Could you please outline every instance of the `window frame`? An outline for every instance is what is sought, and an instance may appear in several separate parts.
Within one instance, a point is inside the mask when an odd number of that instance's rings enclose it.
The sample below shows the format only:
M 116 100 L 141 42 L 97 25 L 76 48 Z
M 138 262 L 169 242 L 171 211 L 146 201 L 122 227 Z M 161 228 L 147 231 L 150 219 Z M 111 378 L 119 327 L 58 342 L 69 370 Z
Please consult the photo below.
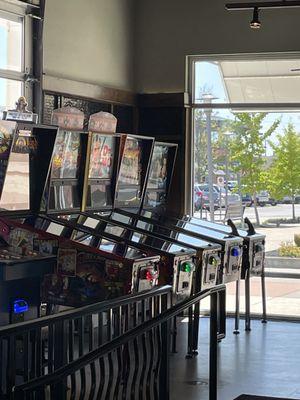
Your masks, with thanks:
M 195 101 L 195 63 L 201 61 L 235 61 L 248 61 L 284 59 L 300 59 L 300 52 L 253 53 L 223 54 L 190 55 L 186 57 L 185 91 L 188 93 L 189 102 L 188 103 L 189 112 L 187 121 L 189 128 L 186 135 L 186 140 L 185 159 L 190 161 L 186 167 L 185 180 L 185 193 L 186 193 L 184 209 L 185 213 L 192 215 L 194 207 L 194 198 L 193 194 L 194 180 L 194 114 L 196 109 L 218 109 L 239 108 L 241 112 L 246 111 L 252 112 L 257 111 L 274 111 L 278 110 L 295 111 L 300 111 L 300 102 L 294 103 L 229 103 L 200 103 Z
M 185 204 L 185 212 L 193 216 L 194 204 L 194 198 L 193 194 L 194 188 L 194 136 L 195 132 L 194 121 L 194 114 L 196 109 L 223 109 L 238 108 L 243 112 L 267 111 L 280 112 L 300 112 L 300 102 L 294 103 L 227 103 L 199 103 L 195 102 L 195 63 L 201 61 L 221 61 L 225 60 L 238 61 L 249 61 L 282 59 L 283 60 L 300 59 L 300 52 L 269 53 L 251 53 L 229 54 L 213 54 L 197 56 L 186 56 L 186 70 L 185 89 L 189 96 L 189 101 L 187 105 L 190 111 L 188 117 L 189 130 L 187 130 L 186 135 L 189 139 L 186 139 L 185 159 L 190 160 L 185 177 L 185 192 L 188 193 L 187 200 Z M 300 322 L 300 317 L 287 314 L 268 314 L 268 320 L 292 321 L 296 322 Z M 251 318 L 261 318 L 261 315 L 251 312 Z M 274 279 L 288 279 L 292 277 L 290 275 L 285 277 L 278 276 Z M 293 279 L 299 279 L 299 275 L 295 274 Z M 275 277 L 269 276 L 266 272 L 266 277 L 270 279 Z M 231 310 L 228 315 L 235 315 Z
M 32 85 L 27 81 L 27 77 L 32 74 L 33 63 L 32 62 L 32 22 L 31 18 L 27 13 L 27 6 L 25 3 L 17 2 L 11 3 L 5 0 L 0 0 L 0 17 L 8 20 L 22 22 L 22 38 L 21 71 L 17 71 L 5 69 L 0 69 L 0 78 L 21 82 L 21 92 L 26 98 L 28 103 L 29 109 L 32 109 L 32 100 L 33 94 Z

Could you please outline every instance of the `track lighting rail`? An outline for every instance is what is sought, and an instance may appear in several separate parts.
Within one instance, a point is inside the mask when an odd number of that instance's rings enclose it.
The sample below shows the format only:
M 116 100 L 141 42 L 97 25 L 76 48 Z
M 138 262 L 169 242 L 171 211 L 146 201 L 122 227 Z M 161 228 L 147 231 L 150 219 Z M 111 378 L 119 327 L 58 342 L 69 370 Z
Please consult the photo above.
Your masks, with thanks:
M 259 2 L 237 3 L 228 3 L 225 5 L 226 9 L 231 11 L 246 10 L 250 10 L 256 7 L 257 8 L 261 9 L 266 8 L 270 9 L 281 8 L 299 8 L 300 6 L 300 1 L 298 0 L 284 0 L 280 1 L 269 1 Z

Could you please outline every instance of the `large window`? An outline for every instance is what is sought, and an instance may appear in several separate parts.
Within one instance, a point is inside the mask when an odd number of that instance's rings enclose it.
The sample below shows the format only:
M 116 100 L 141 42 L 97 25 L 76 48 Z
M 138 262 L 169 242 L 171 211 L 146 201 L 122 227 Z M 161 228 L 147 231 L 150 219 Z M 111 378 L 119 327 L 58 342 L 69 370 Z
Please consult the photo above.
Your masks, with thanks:
M 31 21 L 25 15 L 25 8 L 21 7 L 13 6 L 6 2 L 0 0 L 0 118 L 2 111 L 9 109 L 14 108 L 16 101 L 20 95 L 25 95 L 30 103 L 31 97 L 31 88 L 26 82 L 26 76 L 31 73 Z
M 191 171 L 193 212 L 195 216 L 224 223 L 227 211 L 236 207 L 244 217 L 248 217 L 255 226 L 256 230 L 266 235 L 266 261 L 268 308 L 268 314 L 300 317 L 300 143 L 300 57 L 292 56 L 262 56 L 195 57 L 190 59 L 190 91 L 192 95 L 193 157 Z M 260 284 L 259 279 L 252 278 L 252 311 L 258 313 L 261 309 Z M 234 285 L 228 289 L 228 307 L 234 310 Z M 238 226 L 242 226 L 242 218 L 235 221 Z

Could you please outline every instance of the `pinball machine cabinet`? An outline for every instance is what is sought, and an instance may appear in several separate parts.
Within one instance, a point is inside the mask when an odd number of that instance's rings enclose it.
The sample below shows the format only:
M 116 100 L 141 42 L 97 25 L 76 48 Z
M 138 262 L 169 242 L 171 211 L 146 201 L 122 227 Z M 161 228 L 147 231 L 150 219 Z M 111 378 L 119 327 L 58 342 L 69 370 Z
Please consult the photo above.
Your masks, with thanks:
M 0 121 L 0 207 L 0 325 L 4 325 L 39 317 L 41 300 L 40 291 L 40 286 L 44 275 L 53 271 L 56 264 L 55 256 L 51 254 L 46 255 L 33 248 L 33 241 L 38 237 L 19 227 L 14 226 L 13 219 L 19 216 L 25 216 L 38 210 L 38 199 L 41 195 L 52 153 L 57 132 L 57 128 L 50 126 L 38 125 L 23 118 L 21 112 L 6 113 L 7 120 Z M 14 115 L 18 120 L 11 120 Z
M 86 198 L 83 202 L 83 212 L 76 222 L 85 226 L 90 222 L 96 233 L 104 234 L 108 232 L 115 235 L 116 240 L 120 234 L 122 239 L 128 244 L 139 248 L 148 254 L 161 254 L 159 284 L 168 283 L 173 286 L 175 297 L 179 296 L 181 298 L 191 293 L 194 265 L 191 255 L 194 251 L 181 247 L 181 253 L 169 251 L 171 244 L 166 241 L 156 241 L 149 237 L 138 242 L 132 239 L 137 237 L 130 224 L 127 231 L 123 228 L 103 226 L 100 222 L 101 216 L 109 214 L 115 204 L 126 208 L 139 210 L 145 195 L 145 187 L 149 172 L 149 165 L 148 161 L 152 154 L 153 139 L 128 135 L 122 135 L 120 140 L 119 151 L 112 145 L 116 135 L 112 135 L 116 126 L 98 120 L 108 116 L 99 114 L 91 116 L 89 126 L 93 131 L 90 135 L 86 164 L 86 180 L 88 188 L 92 187 L 92 182 L 96 181 L 99 185 L 108 187 L 109 199 L 113 198 L 113 202 L 102 202 L 102 204 L 91 204 L 90 197 L 91 190 L 85 191 Z M 162 172 L 158 171 L 160 165 L 155 165 L 151 172 L 154 184 L 155 174 L 159 175 L 160 182 L 164 183 L 167 165 L 161 167 Z M 187 277 L 183 278 L 185 272 L 178 267 L 185 262 L 190 263 L 191 271 L 186 273 Z M 110 130 L 110 134 L 102 131 Z M 163 146 L 160 151 L 166 151 Z M 112 168 L 107 168 L 108 163 Z M 98 165 L 94 161 L 98 159 Z M 173 249 L 177 246 L 173 244 Z M 97 224 L 98 216 L 100 219 Z
M 147 257 L 140 252 L 122 255 L 115 246 L 108 246 L 100 248 L 93 248 L 90 244 L 92 237 L 86 238 L 80 244 L 74 240 L 76 235 L 84 236 L 86 231 L 85 226 L 75 227 L 74 223 L 80 217 L 83 200 L 86 208 L 90 210 L 111 208 L 114 198 L 113 172 L 117 165 L 112 164 L 111 153 L 114 150 L 118 152 L 122 149 L 121 141 L 126 139 L 126 135 L 100 135 L 96 132 L 82 132 L 83 120 L 83 112 L 69 107 L 53 111 L 53 123 L 59 126 L 58 138 L 55 145 L 52 163 L 49 170 L 42 201 L 42 212 L 34 221 L 34 227 L 53 234 L 62 239 L 67 238 L 74 242 L 74 248 L 83 244 L 85 250 L 73 256 L 73 271 L 71 276 L 67 277 L 65 273 L 58 272 L 44 282 L 45 293 L 49 293 L 48 300 L 53 302 L 76 305 L 91 301 L 102 300 L 148 289 L 157 284 L 159 256 L 152 255 Z M 113 118 L 107 119 L 108 113 L 99 113 L 92 118 L 93 130 L 104 126 L 108 131 L 115 122 Z M 89 168 L 85 170 L 84 165 L 87 157 L 90 161 Z M 71 258 L 70 250 L 65 253 L 65 258 Z M 58 259 L 58 267 L 60 262 L 60 253 Z M 78 303 L 75 299 L 82 299 Z

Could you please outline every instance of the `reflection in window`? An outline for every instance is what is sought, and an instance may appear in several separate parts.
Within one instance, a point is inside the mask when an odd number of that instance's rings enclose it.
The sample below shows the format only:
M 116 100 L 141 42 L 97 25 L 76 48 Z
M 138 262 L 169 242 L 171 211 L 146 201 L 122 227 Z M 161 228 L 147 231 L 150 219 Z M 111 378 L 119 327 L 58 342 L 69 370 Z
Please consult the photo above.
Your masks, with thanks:
M 95 229 L 99 223 L 100 222 L 96 219 L 89 217 L 88 217 L 83 224 L 84 226 L 89 227 L 93 229 Z
M 103 238 L 99 246 L 99 249 L 103 251 L 105 251 L 111 253 L 113 252 L 116 246 L 116 243 L 110 241 Z
M 0 203 L 0 208 L 8 210 L 25 210 L 30 208 L 29 166 L 29 154 L 11 152 L 10 156 L 9 161 L 7 168 Z
M 59 236 L 60 236 L 64 229 L 64 225 L 63 227 L 62 225 L 51 222 L 49 225 L 49 226 L 46 231 L 49 233 Z
M 115 212 L 113 212 L 111 216 L 111 218 L 112 220 L 126 224 L 130 224 L 131 222 L 131 218 L 125 215 L 120 214 Z

